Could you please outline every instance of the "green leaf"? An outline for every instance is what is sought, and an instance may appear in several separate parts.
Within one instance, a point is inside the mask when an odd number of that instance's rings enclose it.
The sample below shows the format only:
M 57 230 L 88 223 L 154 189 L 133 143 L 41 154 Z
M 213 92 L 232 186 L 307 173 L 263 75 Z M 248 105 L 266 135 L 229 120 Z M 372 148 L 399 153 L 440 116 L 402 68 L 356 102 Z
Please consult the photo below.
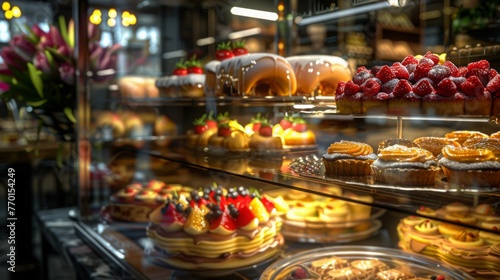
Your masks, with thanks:
M 60 16 L 59 19 L 59 23 L 60 33 L 66 43 L 70 46 L 70 41 L 68 37 L 68 32 L 66 22 L 63 16 Z
M 29 101 L 28 100 L 27 105 L 29 105 L 33 107 L 38 107 L 44 104 L 49 100 L 45 99 L 41 99 L 43 100 L 35 101 Z
M 36 91 L 37 91 L 38 95 L 42 98 L 44 97 L 43 90 L 43 86 L 41 77 L 39 72 L 32 63 L 28 63 L 27 65 L 28 67 L 29 75 L 34 86 Z
M 64 112 L 67 117 L 72 123 L 76 123 L 76 119 L 73 113 L 73 112 L 72 108 L 68 107 L 65 107 L 64 110 Z

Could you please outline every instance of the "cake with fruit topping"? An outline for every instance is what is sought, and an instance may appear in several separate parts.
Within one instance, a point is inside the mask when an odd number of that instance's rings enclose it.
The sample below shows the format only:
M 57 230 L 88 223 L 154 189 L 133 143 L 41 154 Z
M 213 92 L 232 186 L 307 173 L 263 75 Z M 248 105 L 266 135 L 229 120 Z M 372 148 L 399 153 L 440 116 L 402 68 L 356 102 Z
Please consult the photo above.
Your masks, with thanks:
M 284 242 L 280 232 L 281 226 L 280 213 L 286 211 L 287 206 L 282 198 L 275 198 L 241 187 L 228 189 L 215 185 L 199 191 L 194 191 L 187 197 L 175 197 L 156 209 L 150 216 L 150 223 L 147 229 L 147 235 L 153 242 L 158 250 L 161 261 L 176 268 L 192 270 L 221 270 L 238 268 L 256 264 L 273 257 L 280 251 Z
M 250 133 L 251 133 L 249 144 L 250 149 L 258 151 L 278 151 L 283 149 L 283 145 L 281 137 L 273 135 L 273 125 L 269 123 L 267 119 L 261 117 L 258 122 L 254 121 L 251 124 L 252 128 Z
M 144 184 L 138 183 L 131 183 L 110 197 L 109 213 L 111 220 L 133 222 L 148 222 L 150 213 L 162 204 L 164 200 L 176 195 L 191 191 L 190 187 L 185 186 L 178 184 L 167 184 L 164 182 L 153 179 Z
M 331 143 L 326 152 L 322 157 L 325 168 L 325 174 L 327 177 L 338 176 L 363 176 L 372 174 L 371 167 L 371 163 L 378 158 L 369 144 L 351 141 L 341 140 L 342 141 Z
M 306 122 L 303 118 L 299 117 L 293 117 L 291 127 L 284 130 L 281 136 L 282 137 L 283 145 L 286 147 L 308 147 L 316 145 L 316 138 L 315 134 L 312 130 L 308 128 L 308 126 Z
M 374 66 L 370 70 L 363 66 L 359 67 L 350 81 L 346 82 L 339 82 L 336 95 L 337 110 L 342 114 L 370 113 L 375 112 L 401 115 L 422 114 L 443 116 L 464 115 L 497 115 L 500 110 L 500 101 L 497 97 L 500 93 L 500 76 L 496 70 L 490 68 L 489 61 L 483 60 L 470 62 L 466 67 L 458 67 L 450 61 L 440 62 L 439 56 L 427 51 L 425 55 L 417 57 L 410 55 L 400 62 L 396 62 L 391 65 Z
M 179 61 L 176 65 L 172 75 L 161 77 L 156 80 L 155 85 L 159 90 L 160 96 L 173 97 L 200 97 L 204 96 L 205 84 L 205 75 L 200 61 L 192 58 L 187 61 Z
M 192 128 L 187 131 L 187 145 L 191 147 L 196 147 L 200 149 L 207 147 L 208 143 L 208 139 L 217 132 L 218 122 L 212 118 L 212 113 L 209 114 L 204 114 L 200 117 L 195 119 L 192 124 Z
M 371 164 L 375 180 L 382 183 L 388 183 L 393 185 L 412 186 L 418 186 L 433 185 L 436 177 L 440 170 L 440 169 L 437 165 L 437 161 L 431 152 L 417 147 L 408 147 L 397 144 L 381 149 L 378 154 L 378 158 Z

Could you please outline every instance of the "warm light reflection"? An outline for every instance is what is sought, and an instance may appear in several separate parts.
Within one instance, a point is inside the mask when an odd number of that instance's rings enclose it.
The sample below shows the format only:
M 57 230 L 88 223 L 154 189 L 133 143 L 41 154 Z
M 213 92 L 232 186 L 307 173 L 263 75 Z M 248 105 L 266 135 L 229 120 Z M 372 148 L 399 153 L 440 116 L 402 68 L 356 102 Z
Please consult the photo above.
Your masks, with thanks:
M 7 10 L 6 12 L 5 10 L 5 18 L 7 19 L 11 19 L 13 18 L 13 14 L 11 10 Z
M 108 16 L 111 18 L 115 18 L 117 17 L 117 13 L 116 9 L 111 8 L 108 12 Z
M 20 8 L 17 6 L 13 6 L 11 10 L 14 17 L 19 18 L 22 14 Z
M 265 11 L 238 7 L 234 7 L 229 11 L 234 15 L 249 17 L 266 20 L 272 21 L 276 21 L 278 19 L 278 15 L 276 13 L 272 12 Z
M 107 21 L 108 26 L 113 27 L 116 25 L 116 19 L 112 18 L 109 18 Z
M 9 2 L 3 2 L 2 5 L 2 10 L 6 11 L 10 10 L 11 5 L 10 4 Z

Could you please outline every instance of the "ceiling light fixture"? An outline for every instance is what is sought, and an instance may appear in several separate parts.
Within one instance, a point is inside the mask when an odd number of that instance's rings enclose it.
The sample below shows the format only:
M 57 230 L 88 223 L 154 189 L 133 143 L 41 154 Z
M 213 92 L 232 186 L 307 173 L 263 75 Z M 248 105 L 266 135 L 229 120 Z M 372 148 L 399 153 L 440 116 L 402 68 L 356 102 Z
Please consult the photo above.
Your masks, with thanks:
M 261 28 L 257 27 L 255 28 L 253 28 L 239 31 L 233 32 L 228 34 L 228 38 L 232 40 L 250 36 L 260 34 L 261 32 Z
M 238 7 L 234 7 L 230 9 L 231 14 L 240 16 L 249 17 L 260 19 L 264 20 L 275 21 L 279 18 L 277 13 L 259 10 L 246 8 Z
M 209 45 L 214 43 L 215 42 L 215 38 L 213 37 L 205 37 L 207 38 L 202 38 L 197 40 L 196 43 L 199 46 Z
M 382 9 L 387 8 L 391 5 L 387 2 L 378 2 L 376 3 L 354 7 L 349 9 L 341 10 L 309 17 L 303 18 L 298 16 L 295 20 L 295 23 L 300 26 L 304 26 L 312 24 L 334 20 L 359 14 Z

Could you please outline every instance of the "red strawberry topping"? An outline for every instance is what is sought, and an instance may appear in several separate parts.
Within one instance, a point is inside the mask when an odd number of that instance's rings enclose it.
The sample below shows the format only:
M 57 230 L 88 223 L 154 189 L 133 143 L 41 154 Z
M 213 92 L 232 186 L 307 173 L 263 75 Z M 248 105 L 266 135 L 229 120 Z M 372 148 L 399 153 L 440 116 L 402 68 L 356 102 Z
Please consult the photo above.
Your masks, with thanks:
M 482 95 L 483 91 L 484 93 L 484 88 L 480 80 L 477 76 L 472 76 L 468 78 L 467 78 L 465 82 L 462 83 L 460 87 L 463 93 L 469 96 L 477 96 Z
M 396 77 L 394 73 L 392 71 L 389 66 L 385 65 L 380 68 L 381 69 L 377 72 L 376 77 L 383 83 L 384 83 Z
M 173 71 L 173 75 L 182 76 L 187 75 L 188 73 L 188 71 L 186 65 L 183 61 L 179 61 L 181 62 L 177 62 Z
M 419 80 L 428 76 L 428 72 L 431 70 L 433 65 L 431 65 L 427 63 L 419 63 L 416 67 L 415 71 L 413 72 L 414 78 L 414 80 L 418 81 Z M 426 58 L 422 58 L 421 61 L 424 59 Z
M 407 68 L 405 66 L 398 62 L 397 62 L 390 66 L 390 67 L 396 78 L 401 79 L 409 79 L 409 72 Z
M 336 96 L 339 96 L 344 94 L 346 82 L 344 81 L 340 81 L 337 86 L 336 92 Z
M 457 66 L 452 62 L 450 61 L 445 61 L 443 64 L 443 66 L 445 66 L 449 68 L 450 70 L 451 76 L 456 77 L 458 77 L 458 72 L 459 74 Z
M 490 80 L 487 85 L 486 88 L 491 94 L 494 94 L 500 92 L 500 74 L 498 74 Z
M 300 118 L 294 118 L 292 126 L 292 129 L 296 131 L 297 132 L 304 132 L 307 130 L 307 126 L 306 121 Z
M 431 79 L 426 78 L 422 78 L 424 79 L 420 79 L 414 86 L 413 84 L 413 92 L 418 95 L 420 96 L 424 96 L 433 92 L 435 90 L 434 89 L 430 80 Z
M 456 93 L 457 89 L 457 88 L 454 82 L 449 78 L 445 78 L 437 85 L 436 89 L 436 93 L 443 96 L 452 96 Z
M 268 123 L 264 123 L 260 125 L 259 133 L 260 135 L 266 137 L 271 137 L 272 135 L 272 125 Z
M 423 56 L 426 58 L 428 58 L 432 60 L 434 64 L 435 65 L 439 64 L 439 60 L 440 60 L 438 55 L 433 54 L 433 53 L 429 51 Z
M 412 91 L 412 87 L 408 80 L 400 80 L 394 89 L 393 93 L 395 97 L 396 96 L 402 96 Z
M 246 47 L 245 46 L 245 42 L 243 41 L 236 41 L 238 42 L 234 42 L 233 45 L 232 51 L 234 55 L 234 56 L 238 56 L 248 54 L 248 51 Z
M 428 75 L 428 77 L 432 79 L 436 84 L 438 83 L 445 78 L 450 77 L 451 73 L 451 70 L 447 67 L 439 64 L 434 66 L 429 70 Z
M 228 43 L 222 43 L 217 46 L 217 50 L 216 51 L 215 56 L 217 60 L 222 61 L 226 59 L 234 57 L 231 46 L 231 42 L 226 42 Z
M 291 127 L 292 125 L 292 117 L 290 116 L 288 116 L 284 118 L 279 122 L 281 123 L 279 123 L 283 130 L 285 130 Z
M 229 137 L 231 134 L 231 129 L 228 124 L 220 124 L 218 128 L 218 136 L 225 137 Z
M 401 63 L 401 64 L 405 66 L 409 64 L 418 64 L 419 61 L 412 55 L 407 55 L 409 56 L 405 57 Z
M 373 77 L 373 75 L 366 71 L 361 71 L 363 72 L 358 72 L 357 75 L 356 73 L 352 79 L 353 82 L 358 85 L 362 85 L 368 79 Z
M 236 223 L 239 228 L 247 225 L 253 220 L 256 218 L 255 214 L 249 209 L 249 205 L 247 204 L 239 204 L 238 209 L 239 214 L 237 220 L 236 218 Z

